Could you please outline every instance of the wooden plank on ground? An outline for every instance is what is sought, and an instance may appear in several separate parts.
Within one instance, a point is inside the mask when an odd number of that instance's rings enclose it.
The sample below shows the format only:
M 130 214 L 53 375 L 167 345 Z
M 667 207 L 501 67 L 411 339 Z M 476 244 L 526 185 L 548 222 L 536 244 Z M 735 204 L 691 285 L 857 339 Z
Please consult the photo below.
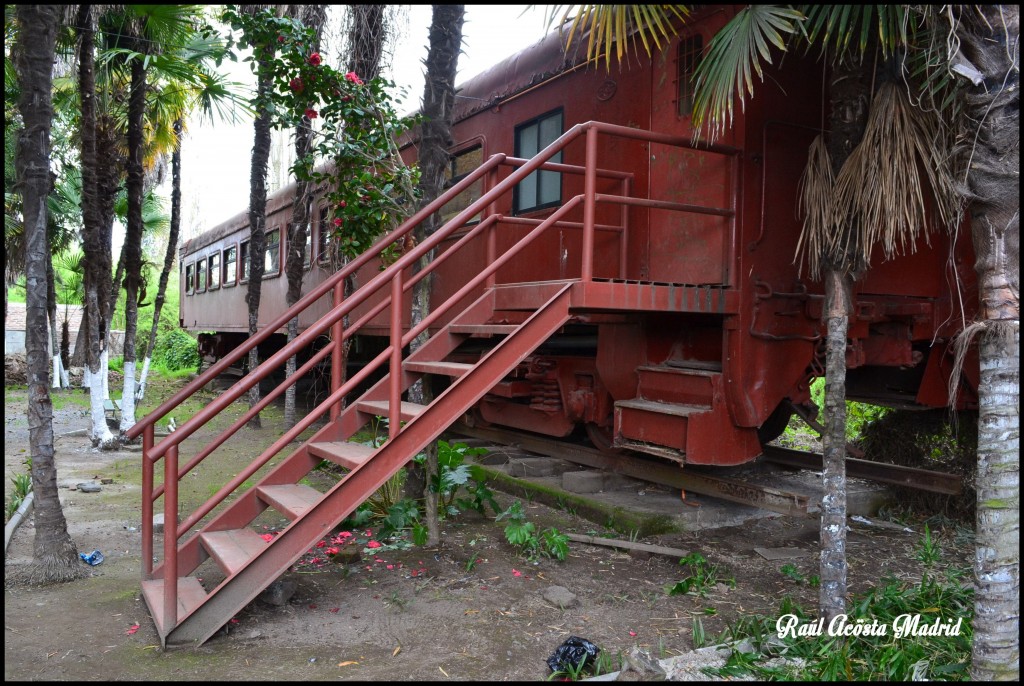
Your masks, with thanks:
M 688 552 L 680 549 L 632 541 L 602 538 L 579 534 L 567 533 L 568 540 L 594 545 L 612 547 L 645 552 L 679 558 L 687 556 Z

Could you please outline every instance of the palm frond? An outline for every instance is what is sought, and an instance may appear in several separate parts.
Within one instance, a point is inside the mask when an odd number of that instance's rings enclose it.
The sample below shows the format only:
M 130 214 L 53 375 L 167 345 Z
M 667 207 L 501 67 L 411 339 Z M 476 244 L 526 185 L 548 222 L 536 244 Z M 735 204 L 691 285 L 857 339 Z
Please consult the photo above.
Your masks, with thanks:
M 899 5 L 802 5 L 801 9 L 807 18 L 803 33 L 809 45 L 819 44 L 823 53 L 829 53 L 838 58 L 846 55 L 851 48 L 851 44 L 856 40 L 856 52 L 860 57 L 866 53 L 872 33 L 877 31 L 878 41 L 884 58 L 894 54 L 899 47 L 907 45 L 907 6 Z
M 783 34 L 797 34 L 797 24 L 803 20 L 803 14 L 793 9 L 767 5 L 752 5 L 741 10 L 712 38 L 707 51 L 694 73 L 695 89 L 693 116 L 694 128 L 698 130 L 707 123 L 709 140 L 714 140 L 732 124 L 734 113 L 734 98 L 738 96 L 742 110 L 747 95 L 753 95 L 754 85 L 752 73 L 763 80 L 762 61 L 771 64 L 771 45 L 785 52 L 786 46 Z
M 652 53 L 652 43 L 655 49 L 661 49 L 662 40 L 669 40 L 677 33 L 673 19 L 685 20 L 689 13 L 689 7 L 681 5 L 552 5 L 546 15 L 549 28 L 558 20 L 561 31 L 566 24 L 570 24 L 565 43 L 566 51 L 574 44 L 574 40 L 587 34 L 586 56 L 588 61 L 599 62 L 603 56 L 606 65 L 611 66 L 613 47 L 617 63 L 621 62 L 630 46 L 636 50 L 639 43 L 649 57 Z

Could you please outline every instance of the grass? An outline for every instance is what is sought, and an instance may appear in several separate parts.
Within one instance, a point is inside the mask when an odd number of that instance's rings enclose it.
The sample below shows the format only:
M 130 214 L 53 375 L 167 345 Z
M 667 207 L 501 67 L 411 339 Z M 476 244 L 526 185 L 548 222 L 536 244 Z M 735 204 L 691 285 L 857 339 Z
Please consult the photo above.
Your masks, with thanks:
M 942 576 L 926 574 L 919 583 L 910 583 L 892 578 L 883 579 L 879 585 L 862 594 L 855 595 L 847 608 L 849 626 L 856 626 L 858 620 L 881 629 L 859 635 L 833 635 L 826 629 L 819 635 L 798 635 L 796 630 L 780 633 L 777 624 L 780 617 L 791 615 L 803 626 L 817 621 L 790 599 L 784 598 L 775 617 L 755 615 L 734 622 L 712 643 L 723 644 L 744 640 L 754 651 L 746 653 L 735 650 L 722 668 L 705 670 L 707 674 L 732 679 L 830 681 L 841 680 L 895 681 L 924 680 L 969 680 L 974 596 L 969 569 L 948 569 Z M 958 635 L 900 635 L 897 627 L 905 627 L 902 616 L 920 616 L 920 626 L 946 622 L 952 627 L 959 618 Z M 702 645 L 709 642 L 695 620 L 694 639 L 700 636 Z M 782 656 L 799 661 L 769 662 Z

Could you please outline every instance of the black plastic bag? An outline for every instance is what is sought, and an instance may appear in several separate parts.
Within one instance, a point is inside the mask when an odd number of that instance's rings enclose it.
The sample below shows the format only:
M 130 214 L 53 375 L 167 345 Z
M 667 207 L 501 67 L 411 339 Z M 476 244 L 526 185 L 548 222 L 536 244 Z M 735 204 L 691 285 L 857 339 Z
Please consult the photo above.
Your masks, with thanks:
M 563 642 L 547 660 L 547 664 L 553 672 L 574 670 L 578 670 L 585 666 L 588 660 L 594 661 L 600 651 L 598 647 L 586 639 L 575 636 L 571 636 Z

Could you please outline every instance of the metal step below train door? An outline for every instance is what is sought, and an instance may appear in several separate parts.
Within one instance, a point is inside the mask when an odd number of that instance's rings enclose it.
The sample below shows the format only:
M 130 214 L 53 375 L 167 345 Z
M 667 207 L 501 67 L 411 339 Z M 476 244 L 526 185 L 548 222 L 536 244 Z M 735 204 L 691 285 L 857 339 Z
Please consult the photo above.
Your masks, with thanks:
M 663 457 L 681 463 L 720 465 L 738 464 L 761 453 L 755 429 L 736 427 L 731 419 L 724 395 L 721 364 L 712 362 L 699 362 L 691 364 L 679 362 L 637 367 L 638 382 L 637 397 L 614 402 L 614 446 Z

